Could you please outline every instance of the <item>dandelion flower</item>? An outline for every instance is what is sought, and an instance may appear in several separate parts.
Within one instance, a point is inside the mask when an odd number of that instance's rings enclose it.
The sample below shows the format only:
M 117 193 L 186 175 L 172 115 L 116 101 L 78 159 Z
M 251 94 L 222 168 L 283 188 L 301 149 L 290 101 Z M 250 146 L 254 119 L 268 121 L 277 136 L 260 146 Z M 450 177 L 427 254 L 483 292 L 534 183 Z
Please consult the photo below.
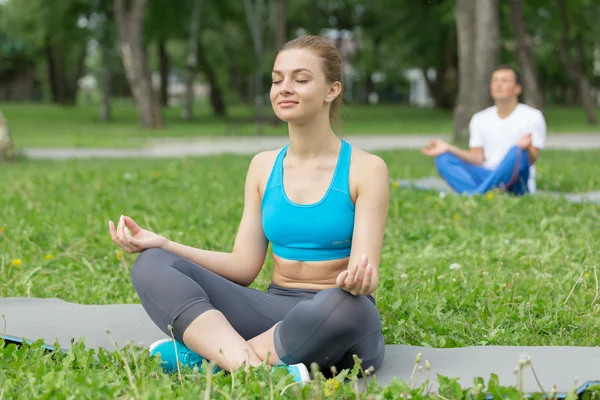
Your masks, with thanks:
M 487 199 L 490 200 L 494 198 L 494 192 L 491 191 L 487 193 Z
M 123 255 L 123 254 L 120 250 L 116 255 L 117 260 L 121 260 Z
M 22 259 L 18 258 L 13 260 L 12 261 L 12 265 L 16 267 L 18 267 L 22 265 Z
M 3 233 L 4 233 L 4 228 L 2 227 L 0 227 L 0 234 Z
M 331 378 L 326 381 L 324 386 L 324 392 L 325 396 L 329 397 L 332 396 L 335 391 L 335 390 L 339 388 L 340 384 L 339 380 Z
M 54 255 L 50 254 L 47 254 L 44 256 L 45 260 L 50 260 L 54 258 Z
M 399 185 L 398 181 L 393 181 L 392 184 L 393 187 L 395 188 L 399 187 Z
M 460 215 L 459 214 L 455 214 L 453 217 L 455 221 L 456 220 L 458 221 L 460 219 Z

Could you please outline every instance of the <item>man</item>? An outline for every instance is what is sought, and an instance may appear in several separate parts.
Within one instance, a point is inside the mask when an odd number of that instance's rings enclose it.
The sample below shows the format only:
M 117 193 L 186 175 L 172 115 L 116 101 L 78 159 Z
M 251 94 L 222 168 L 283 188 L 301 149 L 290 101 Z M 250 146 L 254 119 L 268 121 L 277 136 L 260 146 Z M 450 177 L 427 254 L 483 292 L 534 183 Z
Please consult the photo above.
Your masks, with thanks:
M 510 66 L 502 65 L 494 69 L 491 80 L 490 89 L 495 105 L 477 113 L 472 117 L 469 127 L 469 150 L 463 150 L 440 140 L 433 140 L 421 151 L 426 155 L 436 157 L 435 164 L 439 174 L 457 193 L 480 194 L 496 189 L 518 195 L 536 192 L 535 164 L 545 143 L 546 135 L 546 124 L 542 112 L 519 102 L 518 97 L 522 90 L 518 72 Z
M 7 123 L 7 121 L 0 110 L 0 161 L 14 160 L 15 156 L 14 151 L 14 146 Z

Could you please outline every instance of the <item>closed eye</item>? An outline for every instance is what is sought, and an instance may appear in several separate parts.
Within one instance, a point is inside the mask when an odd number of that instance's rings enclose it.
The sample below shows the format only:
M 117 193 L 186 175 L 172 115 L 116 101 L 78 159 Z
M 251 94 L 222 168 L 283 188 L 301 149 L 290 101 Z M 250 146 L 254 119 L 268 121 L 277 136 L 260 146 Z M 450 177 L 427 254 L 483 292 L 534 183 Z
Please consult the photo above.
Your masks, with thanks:
M 298 83 L 304 83 L 308 82 L 308 80 L 297 80 Z

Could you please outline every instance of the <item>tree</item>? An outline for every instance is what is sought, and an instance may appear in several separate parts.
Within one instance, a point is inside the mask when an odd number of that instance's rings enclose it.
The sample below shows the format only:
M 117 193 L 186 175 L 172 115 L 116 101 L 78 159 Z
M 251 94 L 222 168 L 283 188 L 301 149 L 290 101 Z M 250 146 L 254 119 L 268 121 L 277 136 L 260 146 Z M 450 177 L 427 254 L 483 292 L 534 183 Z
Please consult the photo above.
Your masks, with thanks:
M 146 128 L 156 128 L 165 125 L 158 100 L 152 86 L 143 34 L 143 19 L 148 0 L 114 0 L 115 13 L 119 35 L 119 48 L 122 61 L 138 112 L 141 124 Z
M 491 104 L 489 93 L 489 86 L 492 69 L 498 64 L 499 56 L 499 17 L 498 0 L 481 1 L 473 0 L 457 0 L 455 14 L 457 29 L 459 64 L 459 90 L 456 107 L 454 113 L 454 140 L 467 140 L 469 136 L 469 121 L 475 113 L 487 107 Z
M 88 1 L 82 0 L 71 0 L 54 3 L 41 0 L 30 0 L 26 2 L 18 1 L 10 1 L 3 4 L 2 13 L 10 33 L 12 43 L 33 44 L 36 67 L 44 61 L 48 86 L 50 90 L 50 97 L 53 102 L 65 105 L 75 105 L 78 91 L 78 82 L 84 72 L 84 64 L 89 36 L 89 31 L 85 22 L 90 16 L 92 8 Z
M 186 94 L 184 108 L 182 116 L 183 120 L 191 120 L 193 116 L 194 94 L 194 83 L 197 65 L 198 44 L 200 24 L 200 17 L 203 0 L 194 0 L 190 21 L 187 63 L 186 80 Z
M 525 103 L 539 110 L 543 110 L 544 106 L 544 100 L 540 85 L 534 57 L 529 43 L 528 42 L 528 37 L 524 22 L 523 4 L 523 0 L 510 0 L 509 19 L 513 28 L 514 33 L 517 44 L 517 54 L 522 73 L 523 94 Z
M 287 41 L 287 23 L 286 4 L 286 0 L 276 0 L 276 49 L 279 50 L 284 46 Z
M 580 98 L 581 103 L 584 109 L 588 123 L 593 125 L 597 124 L 597 118 L 594 104 L 592 100 L 591 89 L 590 83 L 586 75 L 586 57 L 583 32 L 579 29 L 572 29 L 570 19 L 570 11 L 567 7 L 565 0 L 558 0 L 558 12 L 560 16 L 561 22 L 560 54 L 562 63 L 570 76 L 576 83 Z M 584 18 L 581 14 L 582 10 L 578 9 L 574 16 L 580 27 L 586 25 L 581 23 Z
M 89 23 L 92 35 L 99 45 L 101 61 L 99 77 L 102 98 L 99 112 L 99 116 L 102 121 L 109 121 L 111 118 L 111 108 L 110 101 L 112 93 L 112 89 L 113 73 L 118 59 L 117 52 L 117 36 L 114 18 L 113 7 L 111 6 L 112 0 L 95 0 L 93 3 L 94 7 L 93 18 L 91 18 Z
M 254 0 L 254 5 L 252 0 L 244 0 L 244 4 L 249 28 L 252 35 L 256 63 L 255 82 L 255 99 L 256 109 L 257 131 L 257 135 L 263 135 L 264 92 L 263 85 L 263 75 L 264 71 L 263 66 L 264 59 L 263 48 L 263 40 L 262 36 L 263 30 L 263 0 Z

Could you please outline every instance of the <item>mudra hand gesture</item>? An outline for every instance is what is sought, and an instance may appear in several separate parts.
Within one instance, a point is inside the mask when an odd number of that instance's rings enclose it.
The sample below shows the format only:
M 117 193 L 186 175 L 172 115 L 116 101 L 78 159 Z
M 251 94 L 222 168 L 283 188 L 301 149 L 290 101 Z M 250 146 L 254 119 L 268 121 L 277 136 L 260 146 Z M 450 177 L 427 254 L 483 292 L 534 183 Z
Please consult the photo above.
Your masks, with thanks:
M 150 248 L 161 248 L 168 243 L 168 239 L 150 231 L 141 228 L 129 217 L 125 216 L 121 216 L 116 227 L 112 221 L 109 221 L 109 231 L 113 242 L 129 253 L 137 253 Z M 131 228 L 132 233 L 128 232 Z
M 336 281 L 337 286 L 354 295 L 366 295 L 371 294 L 377 281 L 377 273 L 371 264 L 368 264 L 368 259 L 366 255 L 363 255 L 359 263 L 339 274 Z
M 428 156 L 438 156 L 448 151 L 449 151 L 450 145 L 442 140 L 431 140 L 425 148 L 421 149 L 422 153 Z
M 531 134 L 527 134 L 525 135 L 519 139 L 518 144 L 519 147 L 524 150 L 528 149 L 532 144 L 532 136 Z

